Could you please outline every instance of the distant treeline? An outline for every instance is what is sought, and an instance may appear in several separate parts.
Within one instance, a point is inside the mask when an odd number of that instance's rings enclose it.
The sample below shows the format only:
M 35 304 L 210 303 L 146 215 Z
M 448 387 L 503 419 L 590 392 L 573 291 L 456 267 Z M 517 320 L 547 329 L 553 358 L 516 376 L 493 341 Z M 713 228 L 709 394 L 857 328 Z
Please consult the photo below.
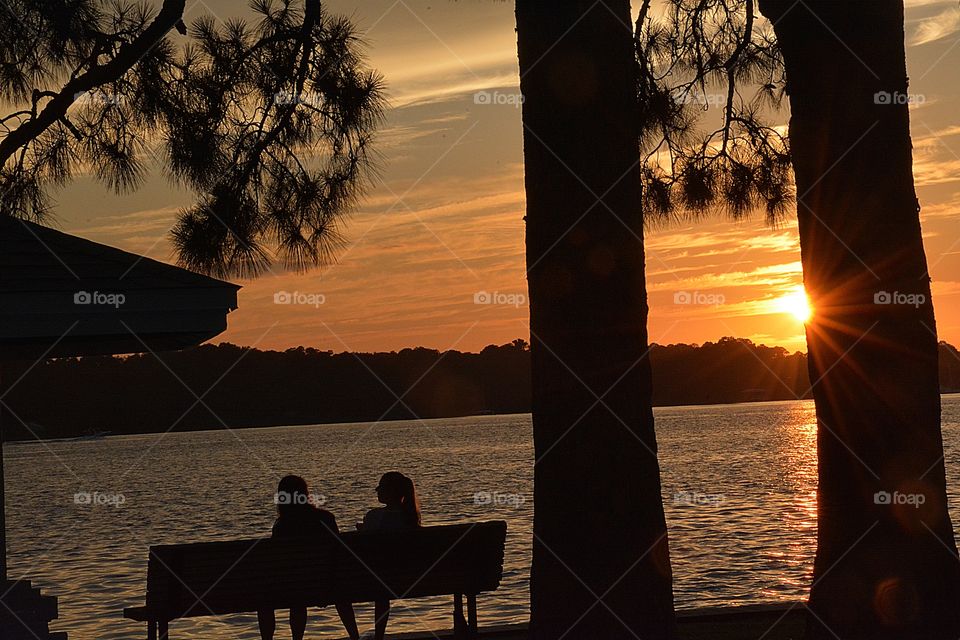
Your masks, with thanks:
M 504 345 L 487 347 L 478 354 L 420 348 L 384 353 L 336 353 L 301 347 L 278 352 L 221 344 L 162 354 L 162 363 L 153 355 L 52 360 L 34 367 L 16 383 L 4 401 L 11 408 L 2 415 L 6 439 L 33 438 L 24 425 L 44 438 L 67 437 L 98 431 L 132 433 L 238 427 L 448 417 L 490 413 L 518 413 L 530 411 L 529 347 L 523 340 Z M 793 399 L 810 395 L 805 354 L 759 345 L 744 339 L 725 338 L 701 345 L 653 345 L 650 354 L 655 379 L 654 402 L 657 406 Z M 941 386 L 945 390 L 960 390 L 960 353 L 951 345 L 940 343 Z M 7 367 L 4 384 L 11 385 L 24 373 Z

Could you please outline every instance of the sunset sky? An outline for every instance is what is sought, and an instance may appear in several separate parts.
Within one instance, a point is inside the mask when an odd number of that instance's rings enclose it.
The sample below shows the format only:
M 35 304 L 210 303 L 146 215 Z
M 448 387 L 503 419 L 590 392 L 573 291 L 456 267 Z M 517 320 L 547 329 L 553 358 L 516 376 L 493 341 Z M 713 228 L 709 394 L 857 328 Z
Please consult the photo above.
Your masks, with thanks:
M 241 281 L 240 308 L 229 316 L 229 330 L 218 339 L 269 350 L 301 345 L 334 350 L 392 350 L 415 346 L 468 351 L 529 336 L 524 263 L 524 209 L 521 113 L 517 106 L 518 80 L 513 3 L 484 0 L 331 0 L 323 4 L 328 11 L 351 15 L 368 43 L 369 61 L 387 78 L 391 107 L 377 146 L 383 159 L 381 178 L 343 227 L 348 243 L 336 263 L 301 275 L 277 270 L 255 281 Z M 758 216 L 738 223 L 717 219 L 650 230 L 647 235 L 647 275 L 651 309 L 649 339 L 659 343 L 700 343 L 729 335 L 803 351 L 802 325 L 781 300 L 795 293 L 802 279 L 795 220 L 789 216 L 780 228 L 771 228 Z M 907 0 L 907 50 L 911 92 L 919 97 L 911 112 L 917 180 L 941 338 L 960 345 L 960 103 L 960 9 L 956 0 Z M 117 196 L 84 177 L 58 194 L 57 222 L 66 231 L 166 261 L 174 260 L 166 237 L 179 208 L 189 205 L 196 195 L 170 186 L 155 163 L 152 178 L 134 194 Z M 238 0 L 188 0 L 188 22 L 206 13 L 223 20 L 251 14 Z M 277 305 L 273 294 L 282 291 L 313 295 L 322 305 Z M 674 304 L 677 292 L 700 293 L 697 299 L 723 304 Z M 475 304 L 478 292 L 497 293 L 492 304 Z M 474 97 L 479 90 L 496 97 L 489 104 L 478 104 Z

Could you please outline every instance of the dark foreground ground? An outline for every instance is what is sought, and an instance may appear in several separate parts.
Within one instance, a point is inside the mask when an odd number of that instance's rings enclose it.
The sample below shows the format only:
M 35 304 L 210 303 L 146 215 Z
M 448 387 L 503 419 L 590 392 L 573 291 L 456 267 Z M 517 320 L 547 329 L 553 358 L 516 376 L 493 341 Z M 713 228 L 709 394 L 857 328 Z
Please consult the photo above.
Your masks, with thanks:
M 678 613 L 681 640 L 802 640 L 805 624 L 805 609 L 801 603 L 701 609 Z M 494 640 L 526 640 L 526 625 L 508 625 L 481 628 L 480 638 Z M 452 640 L 452 635 L 448 630 L 425 634 L 388 634 L 389 640 Z

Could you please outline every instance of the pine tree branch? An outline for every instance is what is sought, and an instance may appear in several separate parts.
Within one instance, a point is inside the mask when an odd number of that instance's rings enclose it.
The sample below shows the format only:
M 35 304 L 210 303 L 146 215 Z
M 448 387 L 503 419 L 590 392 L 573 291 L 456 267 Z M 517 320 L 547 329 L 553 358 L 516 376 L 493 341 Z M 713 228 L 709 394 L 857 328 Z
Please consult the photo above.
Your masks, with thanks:
M 259 140 L 251 151 L 241 173 L 244 180 L 251 174 L 261 155 L 279 136 L 292 117 L 298 104 L 301 100 L 310 64 L 310 55 L 313 49 L 312 31 L 320 18 L 321 12 L 320 0 L 306 0 L 304 18 L 301 34 L 301 55 L 295 81 L 295 92 L 289 105 L 285 105 L 282 114 L 272 126 L 266 136 Z
M 725 65 L 728 86 L 725 110 L 725 125 L 723 130 L 722 153 L 726 153 L 730 135 L 730 130 L 733 120 L 733 106 L 736 82 L 735 81 L 736 66 L 740 57 L 752 40 L 754 19 L 754 0 L 746 0 L 746 20 L 743 37 L 729 58 Z
M 185 0 L 164 0 L 163 6 L 152 22 L 137 38 L 121 47 L 115 57 L 101 65 L 94 66 L 88 71 L 70 79 L 35 118 L 25 121 L 0 141 L 0 167 L 4 166 L 17 151 L 26 147 L 52 125 L 63 119 L 77 97 L 107 83 L 118 80 L 142 59 L 181 21 L 185 8 Z

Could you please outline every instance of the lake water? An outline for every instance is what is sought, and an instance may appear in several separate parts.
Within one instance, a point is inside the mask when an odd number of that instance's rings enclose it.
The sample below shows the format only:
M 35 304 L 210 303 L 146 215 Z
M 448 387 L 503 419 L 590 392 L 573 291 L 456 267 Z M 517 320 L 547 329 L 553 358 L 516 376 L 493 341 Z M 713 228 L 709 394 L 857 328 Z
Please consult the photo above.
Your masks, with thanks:
M 302 474 L 340 520 L 341 528 L 351 528 L 375 502 L 374 489 L 382 470 L 401 469 L 416 479 L 427 525 L 502 518 L 510 523 L 502 588 L 479 599 L 480 624 L 519 622 L 527 618 L 527 586 L 533 509 L 531 424 L 529 414 L 434 420 L 127 436 L 90 441 L 11 444 L 6 449 L 8 526 L 12 577 L 26 576 L 60 599 L 60 618 L 53 627 L 81 640 L 144 638 L 144 626 L 121 618 L 122 607 L 142 604 L 148 545 L 267 536 L 274 517 L 273 495 L 278 478 L 288 473 Z M 677 607 L 768 602 L 804 599 L 811 574 L 816 528 L 816 470 L 814 409 L 809 401 L 656 409 Z M 245 615 L 173 622 L 172 633 L 177 638 L 258 638 L 255 616 Z M 390 625 L 393 632 L 449 628 L 449 599 L 396 602 Z M 947 466 L 955 526 L 960 495 L 960 396 L 945 396 L 943 424 Z M 341 637 L 339 626 L 326 609 L 312 612 L 308 637 Z M 371 627 L 372 611 L 358 607 L 361 629 Z M 89 493 L 94 504 L 75 504 L 76 493 Z M 477 496 L 496 496 L 492 504 L 478 504 Z M 280 616 L 279 637 L 286 637 L 285 614 Z

